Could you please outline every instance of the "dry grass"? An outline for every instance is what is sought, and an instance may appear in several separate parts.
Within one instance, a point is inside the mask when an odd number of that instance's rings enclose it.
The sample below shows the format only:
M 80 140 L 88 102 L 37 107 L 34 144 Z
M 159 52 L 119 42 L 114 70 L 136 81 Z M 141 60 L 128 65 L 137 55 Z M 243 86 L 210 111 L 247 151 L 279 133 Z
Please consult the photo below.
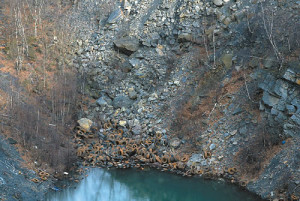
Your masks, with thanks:
M 245 177 L 249 180 L 253 180 L 257 179 L 264 169 L 264 168 L 277 153 L 283 149 L 279 144 L 279 143 L 273 140 L 272 137 L 265 128 L 267 127 L 262 123 L 256 128 L 256 135 L 252 136 L 252 137 L 246 145 L 241 148 L 235 157 L 237 164 L 239 164 L 239 168 L 241 172 L 241 177 Z

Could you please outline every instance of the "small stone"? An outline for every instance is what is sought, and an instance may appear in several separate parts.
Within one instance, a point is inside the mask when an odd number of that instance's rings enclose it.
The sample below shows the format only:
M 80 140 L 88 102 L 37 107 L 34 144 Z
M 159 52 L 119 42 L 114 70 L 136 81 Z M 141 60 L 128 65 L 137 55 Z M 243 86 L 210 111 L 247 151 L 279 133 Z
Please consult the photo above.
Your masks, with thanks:
M 233 130 L 235 131 L 230 132 L 231 137 L 232 136 L 236 134 L 237 132 L 237 130 Z
M 217 6 L 222 6 L 223 5 L 223 1 L 221 0 L 213 0 L 213 3 Z
M 192 41 L 193 37 L 191 33 L 182 33 L 178 35 L 178 40 L 181 41 L 185 42 L 186 41 Z
M 283 77 L 284 79 L 297 83 L 295 84 L 300 84 L 300 81 L 299 83 L 300 79 L 299 74 L 300 74 L 300 70 L 298 69 L 296 69 L 300 67 L 298 67 L 296 68 L 294 69 L 288 68 L 285 73 Z
M 248 130 L 246 126 L 245 126 L 241 128 L 240 127 L 239 132 L 240 134 L 245 135 L 247 134 L 247 130 Z
M 212 144 L 209 146 L 210 150 L 214 150 L 216 147 L 216 145 L 214 144 Z
M 158 48 L 155 48 L 156 52 L 161 56 L 165 55 L 164 54 L 162 50 Z
M 142 127 L 139 125 L 137 125 L 133 127 L 132 130 L 133 134 L 136 135 L 140 135 L 141 133 Z
M 181 142 L 181 140 L 177 138 L 175 138 L 171 140 L 170 145 L 172 147 L 176 149 L 180 146 Z
M 275 59 L 272 55 L 271 57 L 268 57 L 268 58 L 264 60 L 264 66 L 266 69 L 270 69 L 270 68 L 274 67 L 275 61 L 276 61 L 276 57 Z
M 119 125 L 125 127 L 127 123 L 125 120 L 120 120 L 119 123 Z
M 294 114 L 291 118 L 294 122 L 300 126 L 300 115 L 296 114 Z
M 140 63 L 140 60 L 135 58 L 133 58 L 129 60 L 129 62 L 133 67 L 137 67 Z
M 107 105 L 107 103 L 104 99 L 103 97 L 99 97 L 101 98 L 97 99 L 96 103 L 100 106 L 103 107 L 106 105 Z
M 233 112 L 232 114 L 235 115 L 237 115 L 243 112 L 243 111 L 244 110 L 239 107 L 237 107 Z
M 123 14 L 121 13 L 123 13 L 120 7 L 119 7 L 113 11 L 110 15 L 107 21 L 107 23 L 112 24 L 116 23 L 117 22 L 121 19 Z
M 127 108 L 131 106 L 132 102 L 132 101 L 128 96 L 118 95 L 119 96 L 115 97 L 112 104 L 113 104 L 114 108 L 120 108 L 124 107 Z
M 231 19 L 228 17 L 224 19 L 223 23 L 227 26 L 231 23 Z
M 271 109 L 271 114 L 274 115 L 278 115 L 279 111 L 274 108 Z
M 229 67 L 230 69 L 232 65 L 232 61 L 233 55 L 231 54 L 226 54 L 224 55 L 223 55 L 221 59 L 225 67 L 229 69 Z
M 134 52 L 138 50 L 139 46 L 139 40 L 135 38 L 129 37 L 122 37 L 124 38 L 120 38 L 114 41 L 115 46 L 122 52 L 126 54 L 126 55 L 130 55 Z
M 188 165 L 190 164 L 191 165 L 194 163 L 201 163 L 203 160 L 203 155 L 201 154 L 192 154 L 192 155 L 189 160 Z
M 286 108 L 288 112 L 288 114 L 292 114 L 296 112 L 296 110 L 295 106 L 291 105 L 286 105 Z
M 272 107 L 276 105 L 278 103 L 280 99 L 274 96 L 273 96 L 267 92 L 264 92 L 263 95 L 262 99 L 265 104 L 268 105 Z
M 134 91 L 130 91 L 132 92 L 128 92 L 130 93 L 128 94 L 130 99 L 134 100 L 137 99 L 137 93 Z
M 82 40 L 78 40 L 77 43 L 79 47 L 81 47 L 83 43 Z
M 151 95 L 148 99 L 148 101 L 152 101 L 157 99 L 158 97 L 159 96 L 155 93 L 151 94 Z
M 90 131 L 90 127 L 92 126 L 93 122 L 89 119 L 85 118 L 81 118 L 81 119 L 77 121 L 79 125 L 82 129 L 86 131 Z
M 176 86 L 180 86 L 180 82 L 177 80 L 175 80 L 174 83 Z

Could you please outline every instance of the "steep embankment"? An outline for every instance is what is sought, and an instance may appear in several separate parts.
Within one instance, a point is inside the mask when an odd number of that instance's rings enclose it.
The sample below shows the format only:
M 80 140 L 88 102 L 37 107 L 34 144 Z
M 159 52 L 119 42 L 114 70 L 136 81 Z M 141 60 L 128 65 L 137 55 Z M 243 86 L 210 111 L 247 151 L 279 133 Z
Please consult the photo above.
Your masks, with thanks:
M 161 168 L 185 175 L 198 174 L 208 177 L 223 177 L 256 193 L 266 199 L 285 198 L 296 199 L 299 194 L 299 100 L 299 1 L 270 1 L 266 2 L 252 1 L 198 1 L 182 0 L 178 1 L 154 0 L 152 1 L 123 1 L 106 17 L 99 18 L 99 29 L 94 29 L 90 35 L 82 35 L 74 62 L 75 66 L 86 80 L 81 84 L 82 94 L 88 98 L 82 102 L 80 116 L 92 120 L 95 126 L 89 136 L 77 130 L 78 156 L 86 160 L 85 164 L 123 167 L 148 165 Z M 92 6 L 90 2 L 79 2 L 78 8 L 83 10 Z M 87 130 L 91 122 L 83 118 Z
M 14 87 L 16 79 L 7 73 L 0 72 L 0 117 L 1 121 L 0 142 L 0 200 L 41 200 L 45 194 L 43 194 L 48 188 L 46 183 L 41 184 L 39 187 L 29 179 L 34 178 L 35 173 L 23 167 L 19 163 L 23 161 L 13 145 L 17 143 L 14 139 L 10 138 L 7 140 L 2 136 L 3 129 L 9 121 L 10 116 L 4 113 L 7 98 L 5 92 L 10 92 L 12 87 Z M 2 0 L 0 2 L 0 51 L 5 47 L 5 43 L 6 39 L 4 34 L 5 30 L 6 22 L 6 17 L 3 12 L 4 6 L 4 1 Z M 3 61 L 7 58 L 0 52 L 0 69 L 4 67 Z
M 73 120 L 74 110 L 76 99 L 76 77 L 68 66 L 68 59 L 65 52 L 71 53 L 70 43 L 72 32 L 66 31 L 68 26 L 63 26 L 64 12 L 68 7 L 64 7 L 58 3 L 39 1 L 14 1 L 0 0 L 0 128 L 0 200 L 42 200 L 52 184 L 52 180 L 62 176 L 64 171 L 73 166 L 74 158 L 73 144 L 71 144 L 70 134 Z

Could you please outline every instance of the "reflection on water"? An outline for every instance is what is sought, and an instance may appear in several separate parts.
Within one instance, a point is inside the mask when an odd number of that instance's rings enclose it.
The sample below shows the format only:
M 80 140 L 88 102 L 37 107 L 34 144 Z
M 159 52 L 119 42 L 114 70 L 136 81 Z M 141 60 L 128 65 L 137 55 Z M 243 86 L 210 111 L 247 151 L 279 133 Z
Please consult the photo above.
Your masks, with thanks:
M 154 171 L 143 172 L 130 169 L 124 170 L 114 170 L 92 169 L 88 177 L 81 181 L 81 182 L 76 189 L 72 188 L 53 194 L 49 200 L 50 201 L 258 201 L 259 199 L 251 194 L 240 190 L 237 187 L 224 182 L 203 180 L 198 178 L 185 178 L 180 176 Z

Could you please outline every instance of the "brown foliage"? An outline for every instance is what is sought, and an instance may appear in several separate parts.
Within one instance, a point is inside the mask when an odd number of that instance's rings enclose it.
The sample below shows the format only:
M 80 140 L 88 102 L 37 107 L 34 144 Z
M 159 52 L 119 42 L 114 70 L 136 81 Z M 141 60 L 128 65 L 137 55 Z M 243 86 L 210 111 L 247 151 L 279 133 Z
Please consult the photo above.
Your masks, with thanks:
M 77 79 L 75 73 L 69 69 L 72 59 L 69 54 L 72 50 L 71 44 L 73 35 L 68 24 L 64 21 L 66 18 L 64 12 L 70 7 L 64 7 L 64 3 L 59 1 L 30 0 L 26 1 L 18 0 L 14 0 L 10 1 L 6 0 L 4 7 L 6 19 L 5 39 L 7 45 L 3 51 L 6 63 L 14 63 L 14 65 L 6 65 L 1 71 L 6 72 L 19 79 L 13 79 L 14 83 L 6 84 L 10 86 L 1 87 L 7 97 L 4 112 L 10 117 L 9 124 L 12 135 L 10 136 L 18 141 L 18 146 L 22 148 L 27 158 L 28 154 L 32 161 L 36 161 L 45 168 L 50 167 L 57 171 L 61 171 L 67 168 L 71 165 L 74 158 L 73 147 L 70 141 L 71 125 L 74 121 L 74 114 L 76 102 L 76 95 Z
M 238 152 L 237 157 L 237 161 L 240 166 L 241 173 L 248 176 L 250 178 L 254 178 L 258 176 L 263 168 L 264 165 L 269 162 L 270 159 L 276 154 L 279 149 L 278 145 L 278 141 L 274 141 L 274 137 L 270 134 L 267 132 L 267 128 L 265 124 L 263 123 L 258 127 L 257 132 L 257 134 L 251 138 L 243 148 Z
M 74 159 L 74 151 L 70 139 L 70 134 L 71 130 L 69 126 L 74 121 L 73 117 L 74 113 L 76 89 L 76 80 L 72 74 L 65 73 L 64 75 L 58 75 L 52 90 L 49 91 L 48 95 L 34 97 L 29 101 L 23 101 L 27 97 L 14 93 L 12 94 L 13 100 L 11 110 L 11 125 L 19 131 L 15 137 L 24 148 L 28 150 L 32 159 L 37 161 L 41 164 L 47 163 L 48 167 L 52 167 L 57 171 L 61 171 L 71 166 Z

